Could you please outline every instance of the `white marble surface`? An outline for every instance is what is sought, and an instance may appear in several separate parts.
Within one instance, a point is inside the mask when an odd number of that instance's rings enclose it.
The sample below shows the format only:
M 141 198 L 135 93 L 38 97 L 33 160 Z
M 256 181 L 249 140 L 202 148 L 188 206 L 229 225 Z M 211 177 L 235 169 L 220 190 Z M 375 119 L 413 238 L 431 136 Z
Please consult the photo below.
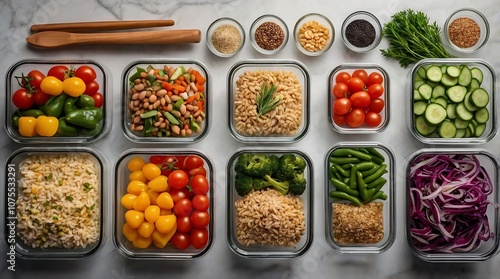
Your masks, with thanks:
M 226 16 L 236 18 L 248 32 L 253 20 L 265 13 L 275 14 L 283 18 L 291 30 L 299 17 L 310 12 L 319 12 L 330 18 L 338 31 L 345 16 L 357 10 L 367 10 L 378 16 L 382 23 L 387 22 L 393 13 L 408 8 L 424 11 L 441 26 L 452 11 L 461 7 L 473 7 L 483 12 L 490 22 L 491 34 L 489 43 L 480 51 L 468 57 L 484 58 L 500 72 L 500 13 L 498 0 L 476 1 L 423 1 L 381 0 L 363 1 L 357 0 L 338 2 L 324 0 L 318 1 L 248 1 L 186 0 L 182 1 L 136 0 L 100 0 L 82 1 L 60 0 L 3 0 L 0 4 L 0 84 L 4 90 L 4 77 L 8 67 L 19 60 L 29 58 L 65 58 L 74 59 L 85 58 L 97 60 L 106 66 L 110 74 L 113 96 L 113 124 L 109 135 L 93 146 L 105 153 L 109 171 L 120 154 L 131 147 L 143 146 L 128 141 L 121 131 L 119 109 L 122 70 L 131 61 L 142 58 L 192 58 L 203 62 L 209 69 L 212 79 L 213 102 L 212 125 L 207 137 L 201 143 L 192 146 L 204 151 L 215 163 L 216 173 L 215 238 L 212 249 L 205 257 L 192 261 L 135 261 L 124 258 L 114 248 L 111 232 L 111 205 L 105 204 L 105 238 L 103 248 L 86 260 L 65 262 L 16 260 L 16 272 L 7 271 L 4 220 L 0 221 L 0 278 L 188 278 L 404 278 L 497 278 L 500 273 L 500 255 L 490 261 L 474 264 L 426 264 L 414 258 L 407 247 L 404 232 L 404 195 L 403 165 L 408 155 L 425 146 L 414 139 L 406 126 L 405 97 L 409 69 L 401 69 L 396 62 L 384 59 L 377 50 L 363 55 L 347 51 L 338 35 L 330 51 L 320 57 L 306 57 L 296 49 L 291 38 L 283 51 L 273 57 L 266 57 L 257 53 L 248 42 L 240 53 L 229 59 L 217 58 L 209 52 L 204 37 L 200 44 L 188 46 L 89 46 L 50 50 L 30 48 L 25 41 L 30 25 L 37 23 L 133 19 L 175 19 L 177 28 L 198 28 L 204 33 L 211 22 L 220 17 Z M 303 140 L 289 146 L 306 152 L 314 161 L 315 206 L 314 211 L 314 237 L 312 247 L 306 255 L 297 259 L 277 260 L 247 260 L 234 255 L 227 246 L 225 235 L 225 166 L 228 158 L 235 150 L 243 145 L 232 138 L 227 127 L 226 78 L 228 69 L 240 59 L 296 59 L 305 64 L 311 76 L 311 122 L 309 132 Z M 323 177 L 324 173 L 322 164 L 326 151 L 337 141 L 377 140 L 389 146 L 395 151 L 397 163 L 396 196 L 397 217 L 396 241 L 388 251 L 379 255 L 338 255 L 326 244 L 324 230 Z M 388 71 L 391 81 L 391 121 L 387 130 L 378 135 L 339 135 L 328 126 L 326 85 L 328 73 L 339 64 L 347 62 L 378 63 Z M 21 146 L 15 143 L 4 133 L 0 133 L 0 157 L 4 163 L 9 154 Z M 500 156 L 500 143 L 498 134 L 493 140 L 481 146 Z M 4 187 L 0 188 L 0 213 L 4 216 Z M 388 44 L 384 39 L 379 47 L 385 48 Z M 3 166 L 0 175 L 5 175 Z

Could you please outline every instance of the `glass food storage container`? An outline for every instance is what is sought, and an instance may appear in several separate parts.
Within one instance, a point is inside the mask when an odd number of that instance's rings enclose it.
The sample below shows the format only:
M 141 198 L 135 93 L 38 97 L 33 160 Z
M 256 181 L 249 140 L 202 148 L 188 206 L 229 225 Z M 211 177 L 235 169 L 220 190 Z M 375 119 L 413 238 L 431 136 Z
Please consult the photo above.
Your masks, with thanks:
M 213 164 L 208 157 L 199 151 L 191 149 L 151 149 L 143 148 L 129 150 L 121 155 L 115 165 L 115 177 L 113 227 L 113 242 L 118 251 L 127 258 L 141 260 L 145 259 L 150 260 L 168 259 L 173 260 L 183 260 L 199 258 L 207 254 L 212 246 L 214 237 L 214 204 L 214 169 Z M 192 189 L 191 193 L 188 188 Z
M 313 164 L 307 155 L 297 150 L 264 148 L 252 149 L 245 148 L 236 151 L 229 160 L 227 166 L 227 202 L 226 206 L 227 214 L 227 240 L 229 247 L 235 254 L 247 258 L 292 258 L 304 255 L 312 245 L 313 231 Z M 258 207 L 252 205 L 258 203 Z M 251 162 L 260 162 L 255 164 Z
M 105 188 L 106 181 L 104 175 L 106 167 L 102 157 L 88 148 L 66 148 L 40 147 L 38 148 L 22 148 L 13 153 L 7 160 L 6 167 L 5 211 L 6 241 L 15 247 L 15 256 L 26 260 L 74 260 L 86 258 L 96 253 L 104 243 Z
M 498 161 L 491 153 L 483 149 L 445 148 L 437 149 L 424 149 L 414 152 L 407 160 L 405 169 L 406 191 L 406 236 L 407 242 L 413 254 L 419 259 L 429 262 L 470 262 L 483 261 L 493 258 L 499 251 L 499 242 L 498 233 L 500 228 L 498 206 L 500 198 L 498 190 Z
M 240 142 L 252 142 L 283 143 L 297 142 L 305 136 L 309 128 L 309 100 L 310 80 L 308 72 L 304 65 L 297 61 L 281 60 L 249 60 L 239 62 L 232 66 L 228 75 L 228 125 L 231 135 Z M 259 98 L 263 93 L 269 97 Z
M 194 60 L 172 60 L 141 60 L 130 63 L 125 69 L 123 75 L 122 118 L 122 128 L 126 137 L 134 142 L 151 143 L 195 143 L 204 138 L 208 132 L 210 121 L 210 81 L 209 72 L 202 63 Z
M 388 250 L 394 242 L 396 226 L 395 221 L 395 160 L 393 153 L 388 147 L 376 142 L 341 142 L 332 147 L 327 153 L 325 160 L 325 225 L 326 239 L 329 244 L 336 252 L 346 254 L 357 254 L 382 253 Z
M 333 43 L 335 38 L 335 30 L 333 25 L 329 19 L 323 15 L 316 13 L 311 13 L 305 15 L 298 19 L 294 27 L 294 38 L 296 46 L 302 53 L 308 56 L 319 56 L 329 50 Z
M 102 65 L 92 60 L 34 60 L 26 59 L 13 64 L 8 70 L 6 75 L 5 114 L 5 128 L 10 138 L 19 143 L 27 144 L 50 143 L 91 143 L 101 138 L 110 131 L 111 119 L 111 94 L 108 94 L 108 75 Z

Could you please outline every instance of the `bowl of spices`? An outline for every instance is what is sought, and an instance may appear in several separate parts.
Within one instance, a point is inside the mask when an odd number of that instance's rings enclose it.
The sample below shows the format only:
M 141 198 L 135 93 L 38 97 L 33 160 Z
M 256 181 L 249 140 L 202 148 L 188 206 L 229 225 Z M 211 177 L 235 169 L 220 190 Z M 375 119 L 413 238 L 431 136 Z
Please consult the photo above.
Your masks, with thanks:
M 464 53 L 471 53 L 480 49 L 487 41 L 489 37 L 489 24 L 485 16 L 480 12 L 474 9 L 466 8 L 455 11 L 445 22 L 445 35 L 450 46 L 455 50 Z
M 370 13 L 365 11 L 360 11 L 350 14 L 344 21 L 342 27 L 342 38 L 346 46 L 353 51 L 362 53 L 374 49 L 380 43 L 382 36 L 382 27 L 377 17 Z
M 294 27 L 294 36 L 296 45 L 301 52 L 309 56 L 319 56 L 328 50 L 333 43 L 335 35 L 334 26 L 328 18 L 320 14 L 315 13 L 311 13 L 305 15 L 298 20 Z
M 274 54 L 278 52 L 285 47 L 288 40 L 288 30 L 287 26 L 284 21 L 280 18 L 276 16 L 272 15 L 263 15 L 255 20 L 252 25 L 250 29 L 250 37 L 253 47 L 258 51 L 263 54 L 269 55 Z
M 245 33 L 243 27 L 235 20 L 231 18 L 220 18 L 213 22 L 209 27 L 207 31 L 207 43 L 208 47 L 214 54 L 218 56 L 227 58 L 233 56 L 241 50 L 245 42 Z

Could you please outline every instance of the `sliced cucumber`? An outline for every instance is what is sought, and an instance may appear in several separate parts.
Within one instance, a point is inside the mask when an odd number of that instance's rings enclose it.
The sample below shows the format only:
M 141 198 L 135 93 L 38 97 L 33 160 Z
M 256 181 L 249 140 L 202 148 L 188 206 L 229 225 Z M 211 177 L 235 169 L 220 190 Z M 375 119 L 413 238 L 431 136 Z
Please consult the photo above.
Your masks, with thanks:
M 472 68 L 471 70 L 471 74 L 472 78 L 477 80 L 479 83 L 480 84 L 482 83 L 483 79 L 483 73 L 480 69 L 476 68 Z
M 456 104 L 452 103 L 450 103 L 446 108 L 448 118 L 451 119 L 456 119 Z
M 467 88 L 469 92 L 471 92 L 475 90 L 476 88 L 480 88 L 480 84 L 478 80 L 474 78 L 473 78 Z
M 460 68 L 455 66 L 449 66 L 448 68 L 447 66 L 447 70 L 446 72 L 449 76 L 454 77 L 459 77 L 459 76 L 461 72 Z
M 439 84 L 440 85 L 435 86 L 432 91 L 432 98 L 444 97 L 447 95 L 445 94 L 446 88 L 444 86 Z
M 414 77 L 414 82 L 419 81 L 426 81 L 421 77 L 419 76 L 421 75 L 415 74 Z
M 427 136 L 433 133 L 437 128 L 436 126 L 429 126 L 426 122 L 424 116 L 417 116 L 415 120 L 415 125 L 417 132 L 421 134 L 423 136 Z
M 425 110 L 426 110 L 427 104 L 425 101 L 418 101 L 413 104 L 413 111 L 415 115 L 420 115 L 424 114 Z
M 417 89 L 416 88 L 413 92 L 413 101 L 424 100 Z
M 440 97 L 436 98 L 433 102 L 433 103 L 441 105 L 442 107 L 446 109 L 448 105 L 448 100 L 447 102 L 446 98 L 442 97 Z
M 472 104 L 470 98 L 472 94 L 473 93 L 469 92 L 465 95 L 463 103 L 466 109 L 472 112 L 473 112 L 477 110 L 479 108 Z
M 426 84 L 422 84 L 418 89 L 419 94 L 420 94 L 423 99 L 428 100 L 431 98 L 433 89 L 429 84 L 425 83 Z
M 421 78 L 425 80 L 426 78 L 427 80 L 426 74 L 426 70 L 422 65 L 417 71 L 417 73 Z
M 456 131 L 455 138 L 463 138 L 465 136 L 466 130 L 467 129 L 457 129 Z
M 472 137 L 473 134 L 474 135 L 475 135 L 476 129 L 476 127 L 471 123 L 469 123 L 468 127 L 465 129 L 469 130 L 469 131 Z
M 464 66 L 458 77 L 458 84 L 464 86 L 468 86 L 470 83 L 472 79 L 472 77 L 471 70 L 466 66 Z
M 471 137 L 471 131 L 469 129 L 465 129 L 464 128 L 465 132 L 464 138 L 468 138 Z
M 421 85 L 426 83 L 426 81 L 422 80 L 418 80 L 420 81 L 415 81 L 414 84 L 414 88 L 417 89 L 421 86 Z
M 441 82 L 443 85 L 448 87 L 456 85 L 458 81 L 458 78 L 456 77 L 452 77 L 446 73 L 442 76 Z
M 454 122 L 457 129 L 463 129 L 467 128 L 468 124 L 469 126 L 469 121 L 465 121 L 460 119 L 461 118 L 456 118 Z
M 448 121 L 443 121 L 440 126 L 438 131 L 440 136 L 444 138 L 452 138 L 456 136 L 457 129 L 453 123 L 454 122 Z
M 481 124 L 485 124 L 489 119 L 489 112 L 487 108 L 483 107 L 475 112 L 474 117 L 477 122 Z
M 482 108 L 480 107 L 485 107 L 489 102 L 489 95 L 487 91 L 482 88 L 476 88 L 472 93 L 470 99 L 471 103 L 475 105 L 477 107 Z
M 439 66 L 430 66 L 427 70 L 426 72 L 426 76 L 428 80 L 435 82 L 440 82 L 443 74 Z
M 466 88 L 462 86 L 457 85 L 451 87 L 446 90 L 446 93 L 450 100 L 456 103 L 462 102 L 467 92 L 467 90 Z
M 476 127 L 475 134 L 473 134 L 477 137 L 483 136 L 482 135 L 486 129 L 486 124 L 480 124 Z
M 428 105 L 425 111 L 425 121 L 430 125 L 438 125 L 444 121 L 447 115 L 445 108 L 444 108 L 440 105 L 432 103 Z
M 465 107 L 463 103 L 459 103 L 458 105 L 457 103 L 456 111 L 457 117 L 465 121 L 468 121 L 472 119 L 473 118 L 473 114 L 468 110 Z
M 443 74 L 447 72 L 447 67 L 449 66 L 445 65 L 441 65 L 441 67 L 440 65 L 441 71 Z

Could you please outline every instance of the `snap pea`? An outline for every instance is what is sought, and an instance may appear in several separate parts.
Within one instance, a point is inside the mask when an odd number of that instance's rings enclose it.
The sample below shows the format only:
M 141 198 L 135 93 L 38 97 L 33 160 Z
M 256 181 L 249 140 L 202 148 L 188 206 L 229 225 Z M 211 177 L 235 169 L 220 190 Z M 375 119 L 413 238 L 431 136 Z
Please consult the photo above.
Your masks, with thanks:
M 364 177 L 364 182 L 368 184 L 373 181 L 380 177 L 385 173 L 386 173 L 386 169 L 387 165 L 386 164 L 382 164 L 373 174 L 365 178 Z
M 365 171 L 361 171 L 361 172 L 363 175 L 363 177 L 367 177 L 377 171 L 380 167 L 380 165 L 375 164 L 375 166 L 371 169 Z
M 339 180 L 335 178 L 331 178 L 330 180 L 335 188 L 338 190 L 346 193 L 353 196 L 359 196 L 359 191 L 351 189 L 350 187 L 340 180 Z
M 364 200 L 362 201 L 366 201 L 367 197 L 367 192 L 366 185 L 363 180 L 363 176 L 362 176 L 361 172 L 356 172 L 357 182 L 358 182 L 357 184 L 360 192 L 361 198 Z
M 356 205 L 359 206 L 362 204 L 358 198 L 348 194 L 344 192 L 338 191 L 332 191 L 328 194 L 331 198 L 345 200 L 350 201 Z
M 349 164 L 343 164 L 342 163 L 341 168 L 345 170 L 347 169 L 351 169 L 351 166 L 353 165 Z
M 380 158 L 376 156 L 371 154 L 372 155 L 368 155 L 370 156 L 372 161 L 375 163 L 380 165 L 380 164 L 384 163 L 385 160 Z
M 350 148 L 340 148 L 333 151 L 332 154 L 333 157 L 356 157 L 362 160 L 368 161 L 372 159 L 371 158 L 369 155 L 354 149 Z
M 373 168 L 379 166 L 373 162 L 361 162 L 356 165 L 358 171 L 362 171 L 369 170 Z
M 378 178 L 372 182 L 368 183 L 366 187 L 369 189 L 373 188 L 377 188 L 380 185 L 384 186 L 383 185 L 388 181 L 383 177 L 382 176 Z
M 339 164 L 334 163 L 332 164 L 337 171 L 343 176 L 346 177 L 350 177 L 350 170 L 343 169 Z
M 374 148 L 372 147 L 367 147 L 366 150 L 371 154 L 383 160 L 385 160 L 385 157 L 381 154 Z
M 334 178 L 338 179 L 339 180 L 343 180 L 344 178 L 339 172 L 335 172 L 334 174 Z
M 345 164 L 350 164 L 359 163 L 361 160 L 359 158 L 355 157 L 330 157 L 330 161 L 331 163 L 335 163 L 340 165 Z
M 387 195 L 382 191 L 379 191 L 377 192 L 371 196 L 370 201 L 370 202 L 377 199 L 385 200 L 387 199 Z
M 366 154 L 369 154 L 368 150 L 365 148 L 357 148 L 357 151 L 358 149 L 361 153 L 362 152 Z
M 351 184 L 350 183 L 350 178 L 343 178 L 343 180 L 342 181 L 347 185 Z
M 357 176 L 356 178 L 357 172 L 357 165 L 353 165 L 351 169 L 350 177 L 349 186 L 351 189 L 356 189 L 358 188 L 357 181 Z

